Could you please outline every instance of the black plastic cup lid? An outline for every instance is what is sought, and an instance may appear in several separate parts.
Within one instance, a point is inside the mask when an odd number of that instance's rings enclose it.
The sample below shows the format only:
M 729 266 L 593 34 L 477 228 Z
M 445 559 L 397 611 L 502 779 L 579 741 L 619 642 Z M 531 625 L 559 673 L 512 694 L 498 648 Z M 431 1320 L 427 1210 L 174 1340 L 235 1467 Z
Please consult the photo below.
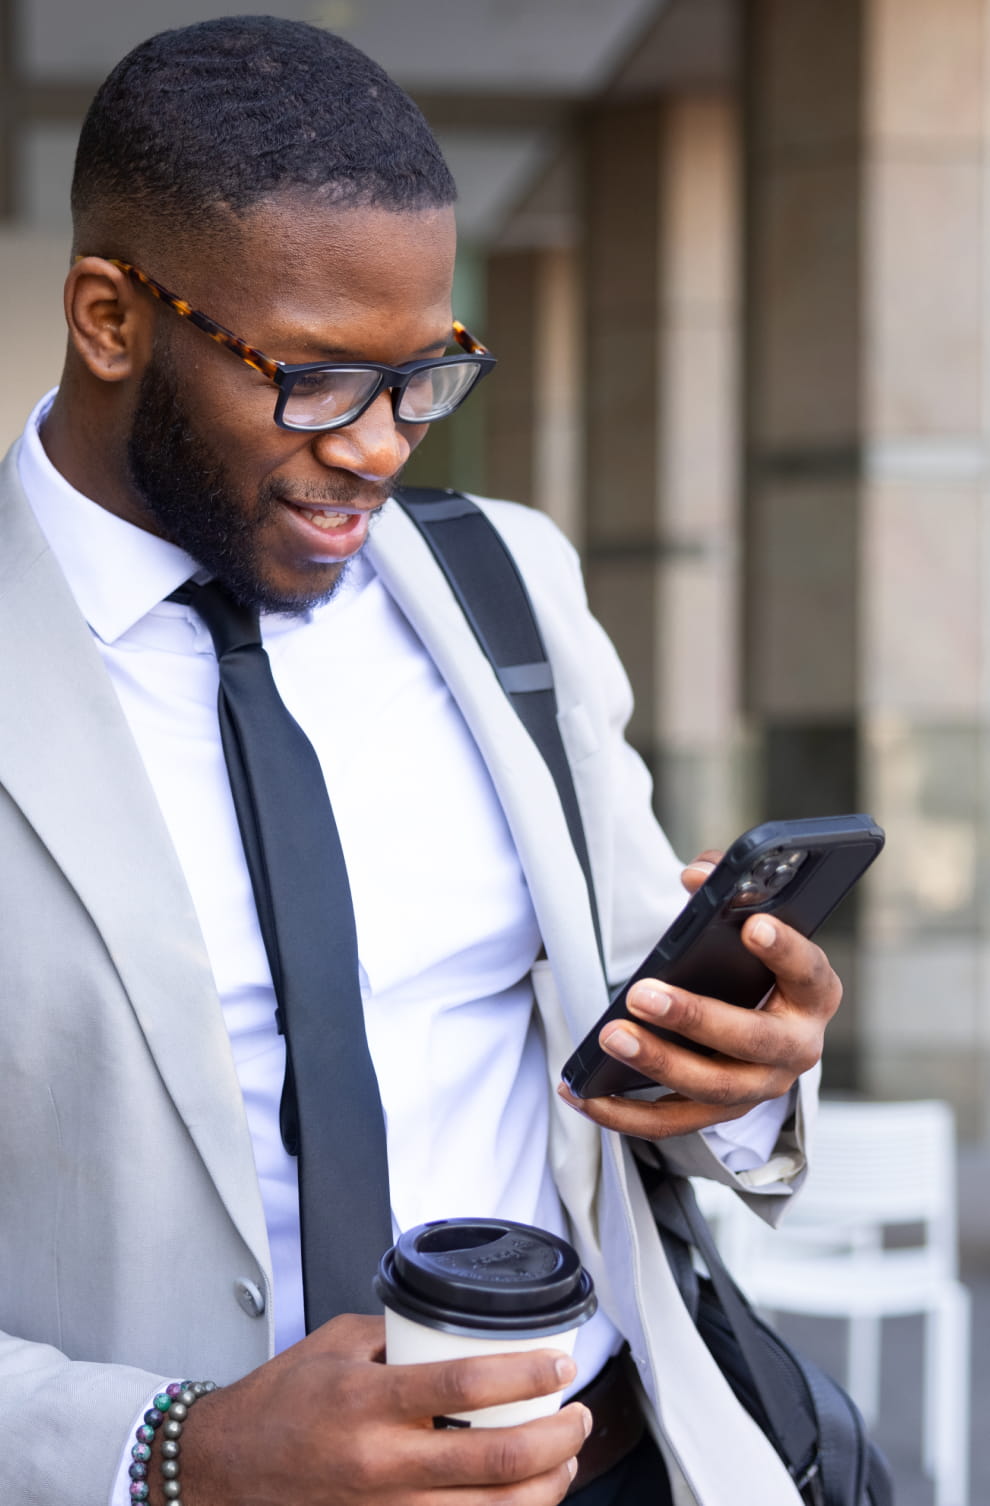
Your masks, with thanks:
M 504 1220 L 463 1218 L 430 1222 L 407 1230 L 383 1257 L 373 1287 L 384 1304 L 412 1321 L 457 1333 L 511 1332 L 518 1337 L 535 1337 L 579 1326 L 592 1316 L 597 1305 L 592 1282 L 573 1247 L 560 1237 L 536 1227 Z

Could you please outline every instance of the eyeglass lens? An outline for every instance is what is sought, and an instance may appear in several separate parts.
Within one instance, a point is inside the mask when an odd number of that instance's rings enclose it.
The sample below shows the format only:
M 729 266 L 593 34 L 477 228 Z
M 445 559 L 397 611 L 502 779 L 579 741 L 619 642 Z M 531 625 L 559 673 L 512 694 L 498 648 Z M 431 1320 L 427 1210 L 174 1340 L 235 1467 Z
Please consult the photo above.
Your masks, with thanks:
M 294 377 L 284 405 L 282 420 L 295 427 L 311 429 L 344 424 L 357 415 L 381 381 L 379 373 L 365 369 L 338 369 L 302 373 Z M 424 423 L 445 416 L 459 403 L 478 377 L 480 369 L 476 362 L 467 359 L 427 368 L 413 374 L 404 387 L 395 415 L 405 422 Z

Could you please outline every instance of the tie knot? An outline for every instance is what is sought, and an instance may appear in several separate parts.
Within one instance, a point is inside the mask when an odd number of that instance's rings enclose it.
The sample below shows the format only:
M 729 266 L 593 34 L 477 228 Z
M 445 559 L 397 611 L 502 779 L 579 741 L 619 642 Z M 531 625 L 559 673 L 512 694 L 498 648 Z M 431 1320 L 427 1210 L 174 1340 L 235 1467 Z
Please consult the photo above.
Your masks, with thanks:
M 211 634 L 218 660 L 236 648 L 261 645 L 261 639 L 258 609 L 241 605 L 222 584 L 215 580 L 202 585 L 190 580 L 169 598 L 192 606 L 201 617 Z

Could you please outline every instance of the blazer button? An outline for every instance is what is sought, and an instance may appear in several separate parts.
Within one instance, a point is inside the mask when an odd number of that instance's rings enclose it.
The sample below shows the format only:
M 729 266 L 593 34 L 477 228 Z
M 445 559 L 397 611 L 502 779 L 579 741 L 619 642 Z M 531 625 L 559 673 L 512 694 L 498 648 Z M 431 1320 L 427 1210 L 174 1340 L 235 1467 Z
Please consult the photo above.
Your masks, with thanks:
M 262 1291 L 255 1283 L 245 1278 L 240 1278 L 234 1281 L 234 1290 L 237 1302 L 242 1309 L 248 1316 L 256 1318 L 262 1316 L 265 1311 L 265 1299 Z

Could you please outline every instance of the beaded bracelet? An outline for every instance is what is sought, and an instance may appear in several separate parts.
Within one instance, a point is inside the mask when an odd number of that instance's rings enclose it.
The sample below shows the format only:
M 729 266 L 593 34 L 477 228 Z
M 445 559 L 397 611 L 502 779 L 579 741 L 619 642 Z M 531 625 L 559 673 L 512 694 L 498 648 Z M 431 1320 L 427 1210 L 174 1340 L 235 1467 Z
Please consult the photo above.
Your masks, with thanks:
M 217 1389 L 215 1382 L 185 1382 L 171 1384 L 154 1397 L 153 1404 L 144 1414 L 143 1420 L 136 1432 L 136 1444 L 131 1448 L 132 1463 L 129 1469 L 131 1483 L 129 1492 L 132 1502 L 147 1502 L 150 1492 L 148 1477 L 153 1445 L 158 1429 L 162 1428 L 163 1438 L 160 1446 L 162 1486 L 163 1495 L 170 1506 L 182 1506 L 179 1479 L 180 1439 L 189 1408 L 204 1395 Z

